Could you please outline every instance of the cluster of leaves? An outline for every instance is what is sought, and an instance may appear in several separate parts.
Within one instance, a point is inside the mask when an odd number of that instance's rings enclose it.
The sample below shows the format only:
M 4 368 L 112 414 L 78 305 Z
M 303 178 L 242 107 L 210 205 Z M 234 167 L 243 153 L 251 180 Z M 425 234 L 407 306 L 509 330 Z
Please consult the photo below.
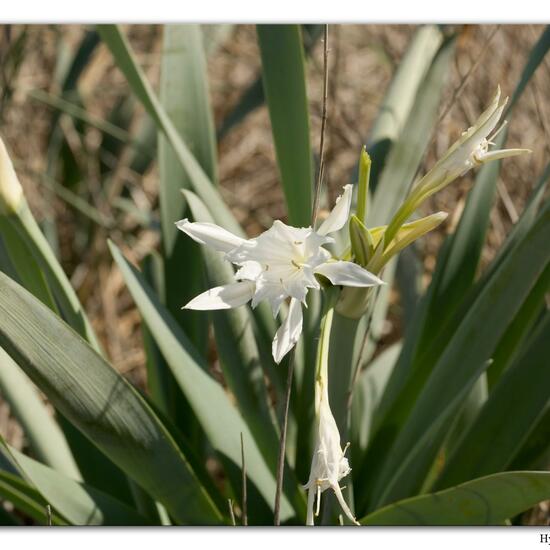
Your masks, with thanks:
M 174 222 L 184 217 L 218 224 L 241 236 L 243 231 L 221 198 L 217 185 L 216 140 L 207 92 L 204 38 L 198 25 L 165 27 L 160 93 L 157 97 L 135 60 L 128 42 L 118 26 L 101 26 L 86 36 L 65 78 L 73 95 L 86 58 L 102 39 L 148 115 L 154 141 L 158 135 L 161 253 L 146 258 L 140 272 L 112 242 L 109 247 L 142 317 L 149 393 L 142 395 L 107 363 L 78 299 L 25 201 L 0 215 L 0 389 L 26 432 L 32 458 L 2 442 L 0 446 L 0 497 L 38 523 L 88 525 L 230 524 L 233 513 L 252 524 L 272 524 L 286 363 L 274 366 L 270 349 L 275 327 L 269 310 L 241 308 L 203 314 L 178 308 L 203 289 L 233 281 L 233 271 L 220 257 L 177 235 Z M 502 524 L 550 495 L 550 473 L 543 471 L 549 455 L 550 372 L 548 367 L 550 317 L 544 301 L 550 284 L 550 201 L 543 200 L 550 167 L 541 175 L 524 210 L 493 262 L 476 277 L 499 172 L 499 161 L 481 168 L 457 226 L 441 248 L 432 282 L 423 296 L 408 308 L 412 320 L 403 340 L 371 360 L 386 312 L 392 283 L 418 273 L 412 256 L 393 258 L 384 269 L 384 286 L 369 313 L 356 320 L 334 313 L 329 355 L 330 403 L 342 438 L 350 440 L 352 475 L 346 490 L 356 515 L 364 525 L 421 524 Z M 419 27 L 394 77 L 366 146 L 376 168 L 368 227 L 385 225 L 402 202 L 428 145 L 454 49 L 455 36 L 434 26 Z M 262 101 L 265 92 L 290 225 L 309 225 L 314 161 L 310 144 L 302 31 L 297 25 L 258 26 L 263 88 L 252 87 L 222 130 Z M 314 409 L 313 386 L 320 303 L 312 294 L 304 323 L 304 336 L 297 349 L 280 516 L 283 523 L 304 524 L 306 505 L 301 483 L 307 479 L 311 462 Z M 94 124 L 104 132 L 105 146 L 116 152 L 118 124 L 86 119 L 76 99 L 66 94 L 54 100 L 75 118 L 75 124 Z M 550 47 L 550 30 L 545 30 L 531 53 L 507 110 L 508 116 Z M 212 377 L 208 362 L 210 320 L 226 387 Z M 336 523 L 337 506 L 328 498 L 323 506 L 323 522 Z M 21 516 L 0 508 L 1 523 L 18 523 Z M 53 131 L 51 147 L 59 152 L 65 146 L 62 132 Z M 37 387 L 55 408 L 54 418 L 45 407 Z M 246 464 L 247 503 L 243 502 L 243 456 Z M 205 467 L 210 457 L 218 464 L 215 475 Z M 151 151 L 140 138 L 135 144 L 137 150 Z M 97 213 L 78 201 L 92 219 Z M 241 504 L 234 512 L 227 500 Z M 319 30 L 307 29 L 313 39 Z

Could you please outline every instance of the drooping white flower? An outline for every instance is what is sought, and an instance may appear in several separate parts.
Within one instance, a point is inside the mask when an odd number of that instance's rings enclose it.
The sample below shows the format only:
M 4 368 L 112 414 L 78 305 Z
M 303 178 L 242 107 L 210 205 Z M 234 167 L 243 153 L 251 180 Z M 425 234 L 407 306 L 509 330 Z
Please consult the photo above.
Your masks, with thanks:
M 326 489 L 332 489 L 344 513 L 351 522 L 359 525 L 344 499 L 341 488 L 339 484 L 340 480 L 349 474 L 351 470 L 345 454 L 347 447 L 342 450 L 340 442 L 340 435 L 329 405 L 327 387 L 321 391 L 317 415 L 317 429 L 315 450 L 313 455 L 309 479 L 304 488 L 308 490 L 307 518 L 306 525 L 314 525 L 314 516 L 319 515 L 321 495 Z M 316 509 L 314 513 L 315 498 L 316 500 Z
M 237 282 L 211 289 L 201 294 L 186 304 L 185 309 L 205 310 L 228 309 L 243 305 L 250 301 L 253 308 L 265 299 L 269 302 L 274 316 L 278 314 L 281 304 L 290 297 L 288 315 L 275 336 L 272 351 L 274 359 L 277 363 L 294 347 L 302 332 L 302 316 L 301 303 L 305 304 L 308 289 L 321 289 L 316 275 L 323 275 L 335 285 L 366 287 L 384 284 L 379 278 L 352 262 L 335 260 L 323 246 L 334 241 L 328 234 L 341 229 L 348 219 L 351 206 L 352 186 L 346 185 L 333 210 L 317 230 L 289 226 L 278 220 L 274 222 L 272 227 L 257 237 L 248 240 L 241 238 L 214 224 L 208 223 L 192 223 L 186 219 L 176 222 L 178 228 L 196 241 L 225 254 L 225 259 L 240 267 L 235 275 Z

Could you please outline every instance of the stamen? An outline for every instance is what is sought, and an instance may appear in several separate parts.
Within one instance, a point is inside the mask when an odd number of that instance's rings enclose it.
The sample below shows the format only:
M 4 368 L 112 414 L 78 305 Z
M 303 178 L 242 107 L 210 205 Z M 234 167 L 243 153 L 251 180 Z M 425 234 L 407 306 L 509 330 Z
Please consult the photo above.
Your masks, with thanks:
M 301 267 L 299 264 L 292 259 L 291 260 L 292 265 L 293 265 L 298 269 L 302 268 Z
M 303 244 L 303 241 L 294 241 L 295 246 L 296 245 L 300 245 Z
M 508 122 L 507 120 L 504 120 L 500 126 L 498 128 L 492 135 L 492 136 L 488 138 L 488 143 L 495 145 L 492 141 L 493 140 L 498 136 L 500 132 L 504 129 Z
M 350 442 L 347 442 L 343 450 L 343 454 L 345 457 L 346 452 L 350 446 Z

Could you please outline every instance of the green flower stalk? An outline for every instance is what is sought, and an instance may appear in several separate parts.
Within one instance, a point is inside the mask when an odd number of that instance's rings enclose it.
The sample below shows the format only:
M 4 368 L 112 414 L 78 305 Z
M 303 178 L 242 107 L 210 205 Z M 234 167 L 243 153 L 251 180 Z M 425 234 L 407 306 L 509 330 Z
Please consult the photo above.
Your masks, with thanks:
M 328 296 L 328 307 L 321 324 L 321 333 L 318 348 L 315 387 L 316 439 L 309 479 L 304 487 L 308 492 L 307 516 L 306 525 L 314 526 L 314 517 L 319 515 L 322 492 L 328 489 L 332 489 L 345 515 L 352 523 L 359 525 L 344 498 L 339 482 L 350 473 L 351 469 L 345 454 L 349 444 L 343 450 L 340 443 L 340 435 L 329 404 L 328 383 L 328 358 L 330 335 L 334 310 L 332 299 Z

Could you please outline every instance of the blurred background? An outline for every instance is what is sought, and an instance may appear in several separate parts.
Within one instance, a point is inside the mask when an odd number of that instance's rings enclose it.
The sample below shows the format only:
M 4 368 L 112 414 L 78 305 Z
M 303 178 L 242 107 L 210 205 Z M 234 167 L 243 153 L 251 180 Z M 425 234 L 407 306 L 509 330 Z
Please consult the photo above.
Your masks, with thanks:
M 138 314 L 107 248 L 107 238 L 113 239 L 136 264 L 159 244 L 157 132 L 91 25 L 0 26 L 0 132 L 10 152 L 32 210 L 70 278 L 108 355 L 117 369 L 139 387 L 145 384 L 145 363 Z M 285 219 L 285 206 L 279 180 L 267 108 L 263 105 L 258 45 L 253 25 L 205 25 L 203 29 L 214 121 L 218 137 L 219 177 L 224 198 L 251 237 L 270 226 L 274 218 Z M 328 124 L 326 132 L 326 205 L 332 204 L 341 187 L 352 180 L 361 147 L 365 143 L 384 94 L 416 27 L 401 25 L 333 25 L 329 31 L 329 73 Z M 529 53 L 543 29 L 541 25 L 513 26 L 460 26 L 454 60 L 447 79 L 436 130 L 419 173 L 424 173 L 476 118 L 488 104 L 499 84 L 505 97 L 513 92 Z M 545 58 L 518 102 L 506 146 L 531 148 L 534 154 L 505 159 L 481 264 L 489 262 L 521 210 L 538 176 L 546 165 L 550 148 L 550 63 Z M 428 284 L 443 236 L 457 221 L 473 176 L 472 172 L 434 197 L 423 207 L 426 214 L 439 210 L 451 212 L 446 223 L 422 240 L 414 250 L 420 285 Z M 321 121 L 323 74 L 323 50 L 321 26 L 305 26 L 303 35 L 307 58 L 312 144 L 317 148 Z M 124 27 L 140 64 L 154 88 L 158 89 L 162 43 L 161 26 Z M 398 339 L 406 327 L 398 285 L 394 290 L 378 351 Z M 19 449 L 25 446 L 23 433 L 0 396 L 0 434 Z

